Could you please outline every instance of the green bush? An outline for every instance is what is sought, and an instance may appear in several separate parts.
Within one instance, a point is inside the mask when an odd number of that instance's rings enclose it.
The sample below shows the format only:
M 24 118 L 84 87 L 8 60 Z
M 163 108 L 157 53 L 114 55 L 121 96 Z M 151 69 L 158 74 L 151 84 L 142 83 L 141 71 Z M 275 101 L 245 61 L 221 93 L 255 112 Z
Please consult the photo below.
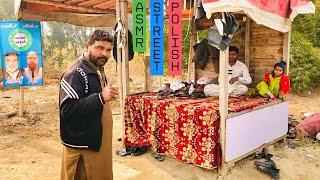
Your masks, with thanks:
M 320 55 L 319 53 L 320 49 L 313 46 L 312 42 L 303 34 L 297 32 L 293 32 L 292 36 L 291 51 L 290 72 L 292 91 L 299 93 L 312 90 L 316 87 L 320 86 Z

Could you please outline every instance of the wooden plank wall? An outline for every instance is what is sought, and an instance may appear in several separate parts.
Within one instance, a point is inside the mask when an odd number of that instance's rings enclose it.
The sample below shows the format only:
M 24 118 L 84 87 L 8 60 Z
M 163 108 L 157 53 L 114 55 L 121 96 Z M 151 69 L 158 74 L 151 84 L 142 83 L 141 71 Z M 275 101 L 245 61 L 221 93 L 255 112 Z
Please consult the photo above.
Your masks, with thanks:
M 249 69 L 253 79 L 251 86 L 254 86 L 262 80 L 264 79 L 264 75 L 266 71 L 270 71 L 273 69 L 273 65 L 278 61 L 283 58 L 283 48 L 284 34 L 280 32 L 261 25 L 255 24 L 257 23 L 252 22 L 251 27 L 251 56 L 250 67 Z

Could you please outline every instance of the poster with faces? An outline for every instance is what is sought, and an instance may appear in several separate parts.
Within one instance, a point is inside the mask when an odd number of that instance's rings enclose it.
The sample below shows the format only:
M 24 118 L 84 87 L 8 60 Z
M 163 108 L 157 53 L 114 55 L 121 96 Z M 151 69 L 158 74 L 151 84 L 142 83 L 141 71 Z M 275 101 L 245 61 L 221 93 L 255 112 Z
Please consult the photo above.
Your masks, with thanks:
M 2 79 L 4 87 L 34 86 L 38 86 L 43 85 L 43 77 L 42 70 L 43 66 L 42 55 L 42 49 L 41 45 L 42 41 L 41 34 L 41 26 L 40 22 L 26 21 L 2 21 L 0 24 L 0 55 L 1 63 Z

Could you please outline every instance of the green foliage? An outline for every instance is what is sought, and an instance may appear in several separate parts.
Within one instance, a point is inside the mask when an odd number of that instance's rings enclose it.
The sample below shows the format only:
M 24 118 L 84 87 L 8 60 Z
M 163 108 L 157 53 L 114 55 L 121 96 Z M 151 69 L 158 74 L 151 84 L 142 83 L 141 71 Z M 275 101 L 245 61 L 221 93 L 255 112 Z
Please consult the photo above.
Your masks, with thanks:
M 300 92 L 309 91 L 316 87 L 320 86 L 320 53 L 319 55 L 320 48 L 314 47 L 310 40 L 303 35 L 298 32 L 293 32 L 292 38 L 291 51 L 290 72 L 291 82 L 292 88 L 294 92 Z
M 46 61 L 45 66 L 56 69 L 62 69 L 66 67 L 70 64 L 81 54 L 81 50 L 84 45 L 84 43 L 86 36 L 86 28 L 67 24 L 59 23 L 51 22 L 53 23 L 47 23 L 46 25 L 50 31 L 46 33 L 48 34 L 42 33 L 44 34 L 43 39 L 43 52 L 44 60 Z
M 316 14 L 299 15 L 295 20 L 292 26 L 292 36 L 290 68 L 290 73 L 292 89 L 295 92 L 299 92 L 299 93 L 312 90 L 313 89 L 320 86 L 320 53 L 319 55 L 320 47 L 320 0 L 312 0 L 316 6 Z
M 14 14 L 14 1 L 12 0 L 0 0 L 0 21 L 7 20 L 13 20 L 15 19 Z
M 319 47 L 320 47 L 320 12 L 319 14 L 320 8 L 320 0 L 315 0 L 314 2 L 316 6 L 316 13 L 314 14 L 300 15 L 295 19 L 292 27 L 293 31 L 299 32 L 300 33 L 310 40 L 314 46 Z

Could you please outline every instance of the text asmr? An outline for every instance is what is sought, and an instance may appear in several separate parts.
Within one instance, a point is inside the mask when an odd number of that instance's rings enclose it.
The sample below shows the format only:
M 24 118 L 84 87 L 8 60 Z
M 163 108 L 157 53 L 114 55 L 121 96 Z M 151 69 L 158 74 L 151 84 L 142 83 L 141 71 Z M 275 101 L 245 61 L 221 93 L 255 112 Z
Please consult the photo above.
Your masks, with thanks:
M 182 0 L 169 0 L 169 11 L 168 15 L 169 21 L 169 36 L 168 34 L 169 42 L 169 75 L 173 76 L 177 76 L 182 75 Z
M 163 9 L 164 1 L 162 0 L 150 0 L 150 75 L 163 75 L 164 73 L 164 28 Z
M 133 7 L 132 11 L 133 17 L 133 50 L 136 52 L 145 52 L 146 48 L 146 0 L 134 0 L 133 3 Z

